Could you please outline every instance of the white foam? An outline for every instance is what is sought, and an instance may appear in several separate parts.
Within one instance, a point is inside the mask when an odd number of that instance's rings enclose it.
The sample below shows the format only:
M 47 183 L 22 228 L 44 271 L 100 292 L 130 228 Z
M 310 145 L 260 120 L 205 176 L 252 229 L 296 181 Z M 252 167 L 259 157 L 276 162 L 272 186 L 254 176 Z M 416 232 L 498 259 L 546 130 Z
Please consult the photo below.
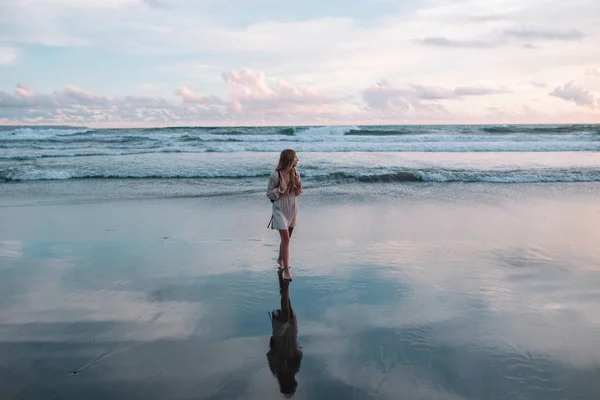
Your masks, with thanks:
M 475 182 L 498 183 L 531 183 L 554 182 L 596 182 L 600 181 L 600 171 L 587 171 L 585 174 L 577 171 L 566 171 L 562 170 L 556 171 L 543 171 L 539 170 L 525 171 L 513 171 L 509 173 L 504 173 L 500 171 L 478 171 L 441 171 L 421 172 L 420 174 L 422 181 L 435 182 Z
M 358 179 L 367 182 L 411 181 L 411 175 L 415 181 L 438 182 L 474 182 L 507 183 L 566 182 L 600 182 L 600 168 L 579 168 L 575 169 L 553 168 L 534 168 L 514 170 L 485 170 L 473 168 L 465 169 L 421 168 L 372 168 L 366 167 L 361 169 L 332 167 L 334 168 L 306 168 L 302 173 L 306 183 L 319 186 L 333 181 Z M 43 168 L 28 166 L 12 169 L 7 173 L 2 174 L 5 179 L 16 181 L 58 180 L 100 178 L 132 179 L 149 178 L 215 178 L 266 179 L 270 171 L 268 167 L 249 168 L 244 166 L 233 166 L 227 169 L 201 168 L 183 168 L 170 164 L 139 168 L 139 165 L 121 166 L 112 169 L 108 163 L 102 167 L 81 169 L 77 168 Z M 228 186 L 235 186 L 235 180 Z
M 358 130 L 359 128 L 355 126 L 325 126 L 323 127 L 313 127 L 306 129 L 300 129 L 295 132 L 294 136 L 307 136 L 311 135 L 326 136 L 337 136 L 344 135 L 352 130 Z
M 9 130 L 0 130 L 0 140 L 27 140 L 46 139 L 56 137 L 74 135 L 72 134 L 83 133 L 90 131 L 86 128 L 76 129 L 78 128 L 55 128 L 38 129 L 36 128 L 16 128 Z
M 179 143 L 171 145 L 147 146 L 134 145 L 108 146 L 79 146 L 50 144 L 46 146 L 38 144 L 30 147 L 21 146 L 4 150 L 0 149 L 0 159 L 21 159 L 47 157 L 73 157 L 95 155 L 99 156 L 126 155 L 157 153 L 195 153 L 214 152 L 218 153 L 263 152 L 278 152 L 287 147 L 293 148 L 297 151 L 305 153 L 322 152 L 336 153 L 357 152 L 437 153 L 525 153 L 600 152 L 600 142 L 557 142 L 535 143 L 530 142 L 496 143 L 482 143 L 478 142 L 466 143 L 393 143 L 367 142 L 335 142 L 331 141 L 313 142 L 256 142 L 223 142 Z
M 28 170 L 30 171 L 14 172 L 7 174 L 7 178 L 11 180 L 22 181 L 52 180 L 64 180 L 71 179 L 75 177 L 72 173 L 62 170 Z

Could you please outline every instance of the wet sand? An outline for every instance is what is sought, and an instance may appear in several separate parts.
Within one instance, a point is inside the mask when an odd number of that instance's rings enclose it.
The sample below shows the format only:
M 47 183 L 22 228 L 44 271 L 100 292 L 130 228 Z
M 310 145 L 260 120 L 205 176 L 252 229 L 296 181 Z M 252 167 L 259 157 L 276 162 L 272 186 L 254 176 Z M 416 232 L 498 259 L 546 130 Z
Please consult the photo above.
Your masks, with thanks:
M 280 384 L 272 371 L 282 371 L 288 384 L 295 379 L 296 399 L 366 398 L 457 399 L 597 399 L 600 395 L 600 188 L 599 184 L 497 185 L 485 184 L 381 185 L 357 191 L 350 187 L 310 189 L 301 200 L 301 212 L 291 245 L 293 281 L 283 293 L 276 273 L 277 233 L 267 229 L 270 204 L 261 193 L 220 197 L 145 200 L 75 201 L 22 198 L 0 199 L 0 395 L 1 399 L 269 399 L 281 398 Z M 297 321 L 297 345 L 302 354 L 298 368 L 273 368 L 267 356 L 273 331 L 268 312 L 282 308 L 282 293 L 288 297 Z

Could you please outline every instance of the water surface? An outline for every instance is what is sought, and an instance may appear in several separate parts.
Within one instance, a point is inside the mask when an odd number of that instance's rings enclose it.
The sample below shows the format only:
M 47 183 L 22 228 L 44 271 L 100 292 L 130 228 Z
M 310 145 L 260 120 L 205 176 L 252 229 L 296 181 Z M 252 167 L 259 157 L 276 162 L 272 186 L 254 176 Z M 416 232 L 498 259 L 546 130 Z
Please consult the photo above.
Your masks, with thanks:
M 286 392 L 295 378 L 295 397 L 305 399 L 353 398 L 358 399 L 596 399 L 600 394 L 600 215 L 598 184 L 494 185 L 490 184 L 404 185 L 390 183 L 309 190 L 302 203 L 298 229 L 294 234 L 292 249 L 293 282 L 282 292 L 275 268 L 277 235 L 265 228 L 269 211 L 263 194 L 160 200 L 64 202 L 62 197 L 48 204 L 15 206 L 9 200 L 0 209 L 0 390 L 2 399 L 165 399 L 265 399 L 282 397 L 281 387 L 267 355 L 273 330 L 268 312 L 282 308 L 282 293 L 288 296 L 297 321 L 297 343 L 302 355 L 297 367 L 284 370 Z

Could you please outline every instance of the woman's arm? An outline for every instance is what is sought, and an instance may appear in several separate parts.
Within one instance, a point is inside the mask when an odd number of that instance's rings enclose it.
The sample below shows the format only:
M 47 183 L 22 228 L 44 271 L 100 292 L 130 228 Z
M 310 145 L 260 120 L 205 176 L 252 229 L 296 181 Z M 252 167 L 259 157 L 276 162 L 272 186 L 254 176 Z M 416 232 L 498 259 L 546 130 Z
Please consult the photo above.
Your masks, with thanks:
M 267 190 L 267 196 L 269 199 L 274 201 L 279 199 L 281 192 L 281 186 L 283 186 L 279 181 L 279 173 L 276 171 L 274 171 L 269 178 Z

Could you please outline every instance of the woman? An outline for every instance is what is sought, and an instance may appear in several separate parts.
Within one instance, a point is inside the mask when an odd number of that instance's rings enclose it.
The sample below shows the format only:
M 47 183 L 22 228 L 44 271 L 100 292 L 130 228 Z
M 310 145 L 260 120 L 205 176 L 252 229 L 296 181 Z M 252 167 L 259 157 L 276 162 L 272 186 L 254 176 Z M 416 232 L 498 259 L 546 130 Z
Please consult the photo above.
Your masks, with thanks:
M 270 224 L 271 228 L 279 230 L 281 240 L 280 244 L 278 260 L 279 269 L 283 271 L 283 279 L 287 281 L 292 281 L 290 270 L 289 261 L 289 251 L 290 239 L 296 223 L 296 219 L 299 209 L 297 196 L 303 193 L 302 185 L 299 173 L 296 170 L 298 159 L 295 151 L 291 149 L 287 149 L 281 152 L 278 165 L 269 178 L 268 185 L 267 196 L 273 203 L 272 208 L 273 212 Z

